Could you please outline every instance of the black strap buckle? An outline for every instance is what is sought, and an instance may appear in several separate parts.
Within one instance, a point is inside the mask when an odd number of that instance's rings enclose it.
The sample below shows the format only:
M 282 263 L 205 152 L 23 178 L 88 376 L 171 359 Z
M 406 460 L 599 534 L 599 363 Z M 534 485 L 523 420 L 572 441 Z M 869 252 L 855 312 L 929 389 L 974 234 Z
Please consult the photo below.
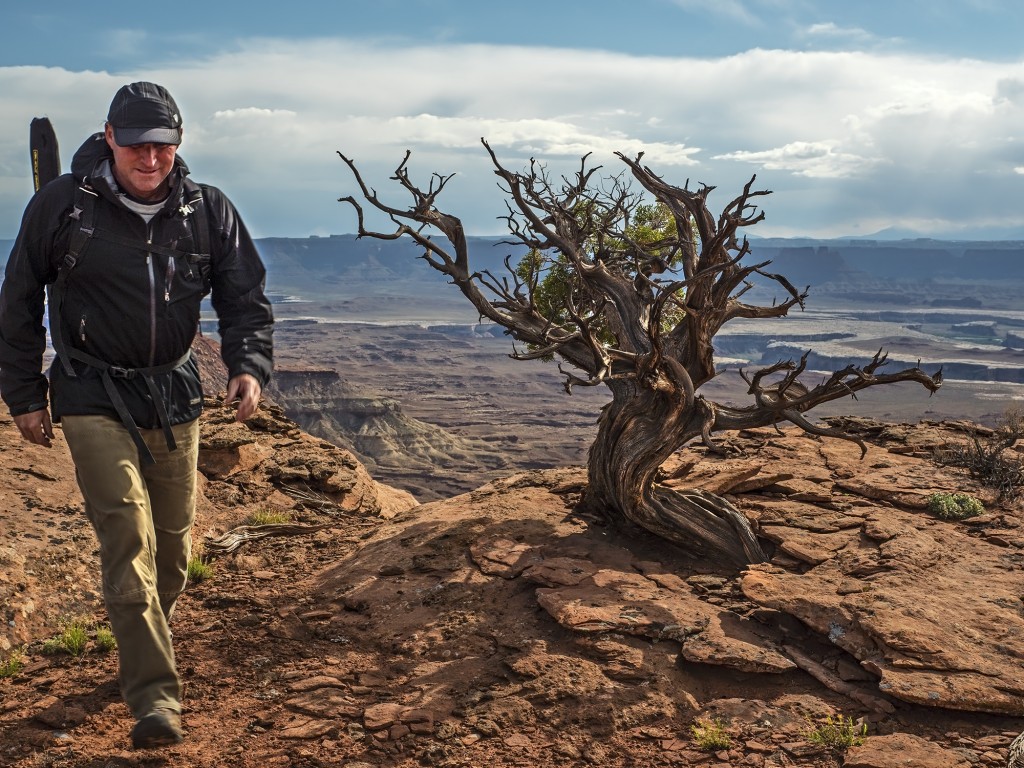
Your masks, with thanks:
M 137 372 L 137 369 L 118 367 L 120 366 L 110 366 L 108 369 L 108 374 L 113 378 L 121 378 L 129 380 L 134 378 Z

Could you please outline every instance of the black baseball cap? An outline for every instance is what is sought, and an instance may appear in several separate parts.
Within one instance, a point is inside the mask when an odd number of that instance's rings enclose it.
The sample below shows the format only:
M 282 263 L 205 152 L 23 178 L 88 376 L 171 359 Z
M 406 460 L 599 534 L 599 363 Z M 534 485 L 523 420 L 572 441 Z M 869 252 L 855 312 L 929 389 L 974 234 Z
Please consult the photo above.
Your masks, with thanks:
M 120 146 L 127 146 L 150 143 L 179 145 L 181 141 L 181 116 L 175 101 L 168 91 L 162 86 L 147 82 L 136 82 L 122 87 L 116 94 L 110 106 L 107 121 L 112 127 L 116 143 Z

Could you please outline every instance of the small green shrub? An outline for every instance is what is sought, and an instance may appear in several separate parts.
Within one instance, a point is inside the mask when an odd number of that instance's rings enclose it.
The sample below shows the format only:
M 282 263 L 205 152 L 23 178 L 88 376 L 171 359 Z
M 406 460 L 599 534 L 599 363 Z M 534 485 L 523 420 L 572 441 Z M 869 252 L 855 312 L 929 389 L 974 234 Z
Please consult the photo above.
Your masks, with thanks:
M 190 583 L 200 583 L 212 577 L 214 570 L 212 566 L 204 562 L 201 557 L 197 555 L 192 557 L 188 562 L 187 569 L 187 578 Z
M 248 525 L 255 525 L 283 524 L 291 522 L 292 518 L 290 513 L 283 511 L 278 511 L 263 509 L 253 512 L 248 519 Z
M 49 655 L 68 654 L 74 656 L 80 656 L 85 652 L 89 639 L 88 628 L 85 622 L 77 619 L 67 623 L 58 635 L 45 641 L 42 647 L 43 653 Z
M 98 626 L 95 632 L 94 640 L 97 650 L 101 652 L 108 652 L 117 648 L 117 642 L 110 628 L 105 626 Z
M 80 655 L 85 652 L 89 638 L 87 627 L 83 624 L 78 622 L 74 622 L 66 627 L 62 635 L 63 642 L 67 650 L 71 655 L 76 656 Z
M 863 744 L 867 734 L 867 726 L 864 722 L 859 725 L 851 718 L 841 714 L 837 716 L 829 715 L 817 725 L 810 723 L 806 736 L 807 740 L 814 744 L 820 745 L 837 752 L 842 752 L 853 746 L 859 746 Z
M 962 520 L 979 515 L 985 512 L 984 506 L 974 497 L 964 493 L 934 493 L 927 499 L 927 507 L 929 512 L 944 520 Z
M 0 678 L 9 678 L 13 677 L 21 671 L 25 667 L 24 654 L 21 648 L 16 648 L 9 652 L 6 658 L 0 662 Z
M 701 718 L 691 725 L 691 733 L 697 748 L 703 751 L 712 752 L 727 749 L 731 746 L 731 738 L 727 732 L 725 724 L 719 719 Z

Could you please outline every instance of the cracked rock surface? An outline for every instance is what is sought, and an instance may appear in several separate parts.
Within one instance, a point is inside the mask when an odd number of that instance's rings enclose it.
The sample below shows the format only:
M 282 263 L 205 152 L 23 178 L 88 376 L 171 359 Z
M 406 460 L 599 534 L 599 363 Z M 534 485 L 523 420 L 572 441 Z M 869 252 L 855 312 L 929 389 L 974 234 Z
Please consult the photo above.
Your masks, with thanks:
M 728 458 L 687 451 L 664 466 L 664 483 L 722 493 L 752 521 L 772 560 L 738 573 L 716 573 L 643 531 L 619 530 L 576 509 L 586 477 L 580 468 L 527 472 L 500 479 L 466 494 L 416 506 L 409 496 L 374 482 L 353 456 L 304 433 L 272 407 L 246 427 L 215 406 L 204 417 L 198 538 L 220 536 L 262 507 L 288 511 L 294 522 L 286 534 L 251 539 L 213 561 L 214 575 L 184 594 L 174 624 L 175 649 L 186 685 L 185 742 L 162 755 L 168 765 L 508 766 L 843 765 L 996 766 L 1024 722 L 1024 518 L 1018 503 L 1000 502 L 961 473 L 933 463 L 933 448 L 965 436 L 966 425 L 856 423 L 869 444 L 864 460 L 856 445 L 767 430 L 737 435 Z M 7 614 L 0 642 L 22 649 L 24 668 L 0 681 L 0 766 L 152 765 L 145 755 L 128 751 L 129 716 L 117 693 L 115 656 L 90 643 L 84 657 L 44 655 L 40 647 L 71 614 L 102 622 L 94 547 L 61 443 L 50 452 L 17 442 L 9 422 L 0 433 L 0 596 Z M 959 523 L 940 520 L 926 512 L 926 497 L 937 490 L 970 492 L 986 503 L 986 514 Z M 808 739 L 809 730 L 841 715 L 867 727 L 865 742 L 842 753 Z M 693 724 L 719 723 L 727 742 L 709 750 L 694 737 Z

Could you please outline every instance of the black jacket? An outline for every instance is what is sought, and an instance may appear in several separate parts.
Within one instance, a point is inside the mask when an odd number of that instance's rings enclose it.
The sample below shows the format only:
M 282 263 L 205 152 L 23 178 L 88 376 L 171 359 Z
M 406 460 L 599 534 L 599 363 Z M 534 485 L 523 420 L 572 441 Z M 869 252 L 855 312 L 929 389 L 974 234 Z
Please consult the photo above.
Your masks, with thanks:
M 101 133 L 88 139 L 74 156 L 71 173 L 60 176 L 37 193 L 28 206 L 0 288 L 0 394 L 14 416 L 46 407 L 48 386 L 41 369 L 46 340 L 43 318 L 45 286 L 55 281 L 76 224 L 70 217 L 78 188 L 86 179 L 98 196 L 94 203 L 95 228 L 138 242 L 136 247 L 96 237 L 89 238 L 66 281 L 60 321 L 64 343 L 107 363 L 126 368 L 144 368 L 167 364 L 186 355 L 198 330 L 204 284 L 199 272 L 175 257 L 145 251 L 147 242 L 186 252 L 200 251 L 182 209 L 186 164 L 177 157 L 170 178 L 172 191 L 161 211 L 148 223 L 121 202 L 102 171 L 112 155 Z M 272 366 L 272 309 L 264 293 L 265 270 L 247 230 L 229 199 L 217 188 L 201 184 L 209 229 L 211 301 L 218 317 L 223 357 L 230 377 L 247 372 L 266 385 Z M 76 376 L 70 377 L 56 359 L 50 369 L 50 395 L 53 418 L 80 413 L 118 416 L 96 368 L 73 361 Z M 154 377 L 172 425 L 196 419 L 202 409 L 202 393 L 196 361 L 191 359 L 177 369 Z M 140 378 L 117 379 L 117 388 L 139 428 L 160 427 L 149 390 Z

